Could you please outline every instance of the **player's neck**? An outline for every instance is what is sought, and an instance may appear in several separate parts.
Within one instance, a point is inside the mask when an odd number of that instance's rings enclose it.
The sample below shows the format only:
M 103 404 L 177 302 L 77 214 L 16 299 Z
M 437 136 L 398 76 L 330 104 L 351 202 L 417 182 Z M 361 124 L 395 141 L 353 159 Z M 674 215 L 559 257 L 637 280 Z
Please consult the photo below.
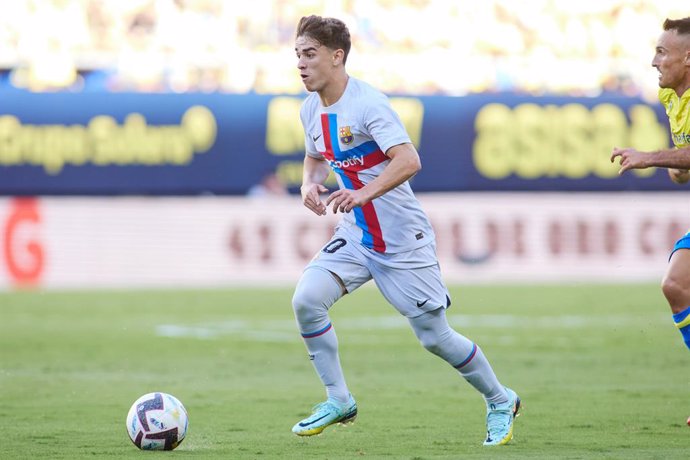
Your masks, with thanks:
M 687 82 L 687 83 L 676 88 L 675 87 L 675 91 L 678 97 L 681 98 L 690 88 L 690 82 Z
M 323 106 L 328 107 L 336 103 L 341 97 L 345 91 L 349 80 L 347 73 L 343 72 L 342 74 L 335 76 L 323 90 L 318 92 Z

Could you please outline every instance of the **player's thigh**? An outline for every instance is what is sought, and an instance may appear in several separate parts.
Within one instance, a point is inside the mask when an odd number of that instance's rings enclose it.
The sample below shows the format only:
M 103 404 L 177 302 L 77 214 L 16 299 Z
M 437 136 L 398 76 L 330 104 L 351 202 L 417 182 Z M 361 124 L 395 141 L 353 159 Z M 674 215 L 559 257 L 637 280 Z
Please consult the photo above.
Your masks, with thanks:
M 308 266 L 316 266 L 327 270 L 336 275 L 340 280 L 348 293 L 352 292 L 363 284 L 370 280 L 372 276 L 367 266 L 366 261 L 361 252 L 353 245 L 358 244 L 350 240 L 346 237 L 342 235 L 336 234 L 319 252 L 312 260 Z
M 669 263 L 667 269 L 666 278 L 670 278 L 683 285 L 690 285 L 690 231 L 676 242 L 669 260 Z
M 671 280 L 678 285 L 690 288 L 690 248 L 676 249 L 671 256 L 667 269 L 665 277 L 665 282 Z
M 387 301 L 406 317 L 416 317 L 423 313 L 441 308 L 446 308 L 451 304 L 447 288 L 442 279 L 439 264 L 434 265 L 420 268 L 410 268 L 406 269 L 394 268 L 378 265 L 373 273 L 375 283 Z

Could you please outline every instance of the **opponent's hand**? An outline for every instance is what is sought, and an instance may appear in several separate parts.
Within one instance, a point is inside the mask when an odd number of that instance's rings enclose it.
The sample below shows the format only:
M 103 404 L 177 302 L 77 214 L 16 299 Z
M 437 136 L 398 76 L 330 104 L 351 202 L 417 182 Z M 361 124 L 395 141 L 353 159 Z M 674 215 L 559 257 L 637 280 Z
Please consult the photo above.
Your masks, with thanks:
M 328 190 L 323 184 L 312 184 L 310 185 L 303 185 L 300 189 L 304 206 L 313 212 L 318 215 L 325 215 L 327 208 L 321 200 L 320 194 L 328 192 Z
M 679 184 L 683 184 L 687 183 L 690 179 L 690 171 L 683 169 L 677 169 L 670 168 L 668 171 L 669 176 L 673 182 Z
M 332 209 L 334 214 L 338 212 L 348 213 L 355 207 L 364 205 L 366 202 L 362 196 L 362 189 L 358 190 L 341 189 L 329 195 L 326 201 L 326 206 L 333 205 Z
M 646 161 L 649 157 L 649 154 L 630 148 L 619 148 L 615 147 L 612 152 L 611 158 L 610 159 L 613 164 L 616 158 L 619 158 L 619 164 L 622 166 L 618 173 L 621 174 L 630 169 L 643 169 L 648 167 Z

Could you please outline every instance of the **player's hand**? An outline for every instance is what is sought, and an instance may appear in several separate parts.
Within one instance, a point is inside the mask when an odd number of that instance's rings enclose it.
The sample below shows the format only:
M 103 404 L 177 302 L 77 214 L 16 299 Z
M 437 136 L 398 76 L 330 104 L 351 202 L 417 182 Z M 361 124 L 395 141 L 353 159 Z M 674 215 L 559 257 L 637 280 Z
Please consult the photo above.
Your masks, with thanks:
M 687 183 L 690 179 L 690 171 L 683 169 L 676 169 L 670 168 L 672 169 L 668 169 L 668 174 L 672 181 L 678 184 L 683 184 Z
M 300 189 L 304 205 L 313 212 L 318 215 L 325 215 L 327 208 L 322 201 L 320 195 L 329 191 L 323 184 L 311 184 L 309 185 L 303 185 Z
M 621 148 L 615 147 L 612 152 L 611 159 L 612 164 L 618 157 L 621 168 L 618 173 L 621 174 L 630 169 L 643 169 L 648 167 L 647 161 L 649 158 L 649 154 L 630 148 Z
M 329 195 L 326 201 L 326 206 L 332 205 L 332 209 L 334 214 L 339 211 L 344 213 L 348 213 L 355 207 L 361 206 L 367 203 L 362 196 L 362 189 L 358 190 L 341 189 Z

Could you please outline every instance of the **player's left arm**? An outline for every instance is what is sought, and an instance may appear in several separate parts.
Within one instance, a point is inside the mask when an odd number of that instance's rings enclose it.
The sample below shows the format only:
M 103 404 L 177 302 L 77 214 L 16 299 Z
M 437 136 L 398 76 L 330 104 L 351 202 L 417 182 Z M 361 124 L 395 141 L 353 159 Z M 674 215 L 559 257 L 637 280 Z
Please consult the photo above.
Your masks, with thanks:
M 326 201 L 326 206 L 333 205 L 333 212 L 349 212 L 355 207 L 362 206 L 377 198 L 411 178 L 421 169 L 421 162 L 417 151 L 412 143 L 403 143 L 391 147 L 387 150 L 386 154 L 391 160 L 377 178 L 358 190 L 341 189 L 331 194 Z
M 672 181 L 679 184 L 683 184 L 687 183 L 690 179 L 690 171 L 687 169 L 681 169 L 670 168 L 668 171 L 669 176 Z

